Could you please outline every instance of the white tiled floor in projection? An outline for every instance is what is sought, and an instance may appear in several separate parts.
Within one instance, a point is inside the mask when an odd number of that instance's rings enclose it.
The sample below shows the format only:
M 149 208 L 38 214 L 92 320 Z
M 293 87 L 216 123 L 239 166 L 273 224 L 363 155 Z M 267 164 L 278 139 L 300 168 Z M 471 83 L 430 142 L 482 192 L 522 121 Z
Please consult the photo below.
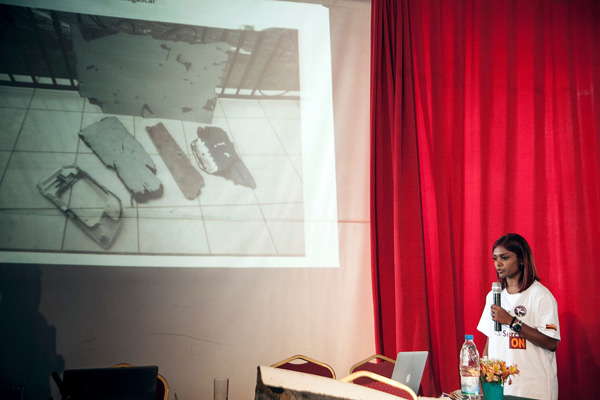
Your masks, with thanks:
M 123 115 L 116 115 L 130 134 L 134 135 L 156 164 L 158 177 L 165 189 L 161 197 L 141 204 L 131 200 L 131 195 L 114 170 L 107 168 L 78 136 L 80 130 L 105 117 L 100 108 L 90 103 L 76 92 L 4 87 L 0 87 L 0 251 L 42 251 L 68 253 L 82 253 L 198 255 L 260 255 L 295 256 L 304 255 L 302 156 L 299 102 L 288 100 L 259 100 L 219 99 L 211 125 L 225 130 L 256 182 L 256 189 L 234 184 L 231 180 L 201 171 L 191 153 L 190 144 L 196 137 L 196 129 L 207 125 L 187 121 L 152 119 Z M 75 163 L 122 200 L 123 224 L 111 248 L 104 249 L 89 238 L 40 193 L 35 185 L 57 168 Z M 191 200 L 185 198 L 149 137 L 145 128 L 162 122 L 202 175 L 205 184 L 199 197 Z M 75 185 L 62 199 L 72 208 L 93 210 L 98 206 Z

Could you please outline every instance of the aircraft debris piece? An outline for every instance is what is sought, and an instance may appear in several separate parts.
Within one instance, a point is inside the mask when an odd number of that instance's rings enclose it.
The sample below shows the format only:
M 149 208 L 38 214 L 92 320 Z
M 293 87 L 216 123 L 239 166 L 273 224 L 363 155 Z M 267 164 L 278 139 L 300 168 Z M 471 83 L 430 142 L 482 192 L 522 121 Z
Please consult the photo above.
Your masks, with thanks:
M 129 115 L 206 123 L 212 123 L 216 100 L 216 91 L 224 75 L 229 55 L 227 43 L 221 42 L 189 43 L 178 39 L 178 34 L 165 33 L 162 39 L 155 38 L 161 28 L 154 27 L 143 33 L 116 32 L 111 28 L 105 29 L 100 27 L 82 26 L 74 23 L 71 27 L 73 48 L 76 55 L 76 69 L 79 85 L 79 93 L 101 108 L 105 114 Z
M 143 202 L 149 199 L 162 196 L 163 188 L 161 181 L 156 176 L 156 166 L 141 144 L 131 135 L 117 117 L 106 117 L 82 130 L 78 133 L 82 139 L 102 161 L 105 165 L 116 170 L 119 177 L 130 191 L 135 200 Z
M 239 184 L 254 189 L 256 188 L 256 184 L 250 172 L 238 155 L 233 144 L 228 137 L 226 132 L 222 128 L 211 126 L 205 128 L 199 127 L 197 131 L 198 138 L 191 142 L 192 151 L 201 169 L 209 173 L 217 175 L 233 181 L 235 184 Z
M 87 173 L 75 165 L 69 165 L 58 169 L 46 178 L 41 180 L 37 185 L 38 190 L 51 201 L 89 237 L 105 249 L 110 247 L 119 231 L 121 225 L 122 209 L 121 200 L 114 194 L 95 180 Z M 60 197 L 63 193 L 74 186 L 77 182 L 84 180 L 93 190 L 85 192 L 94 194 L 97 198 L 89 199 L 91 204 L 95 204 L 99 198 L 105 207 L 99 210 L 92 206 L 79 209 L 70 208 Z
M 204 181 L 201 175 L 192 165 L 188 156 L 183 151 L 162 123 L 150 127 L 146 127 L 146 130 L 177 184 L 184 195 L 188 199 L 194 199 L 200 195 L 202 186 L 204 186 Z

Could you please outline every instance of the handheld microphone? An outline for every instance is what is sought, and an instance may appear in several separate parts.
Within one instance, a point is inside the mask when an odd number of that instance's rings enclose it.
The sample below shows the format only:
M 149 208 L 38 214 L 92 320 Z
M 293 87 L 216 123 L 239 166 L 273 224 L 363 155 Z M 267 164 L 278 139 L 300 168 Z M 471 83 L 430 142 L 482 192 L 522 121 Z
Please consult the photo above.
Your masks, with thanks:
M 492 286 L 493 304 L 499 306 L 501 306 L 501 293 L 502 289 L 500 283 L 498 282 L 493 282 Z M 500 334 L 502 330 L 502 324 L 496 321 L 494 321 L 494 330 L 496 335 L 500 335 Z

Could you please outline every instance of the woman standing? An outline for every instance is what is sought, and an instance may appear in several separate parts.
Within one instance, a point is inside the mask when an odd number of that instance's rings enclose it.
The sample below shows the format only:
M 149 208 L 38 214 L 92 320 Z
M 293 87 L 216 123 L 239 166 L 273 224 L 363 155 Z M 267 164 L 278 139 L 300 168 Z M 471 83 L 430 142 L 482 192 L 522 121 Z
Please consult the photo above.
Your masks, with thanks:
M 493 245 L 493 257 L 498 279 L 502 286 L 501 299 L 501 306 L 494 305 L 491 291 L 486 298 L 486 304 L 477 328 L 488 337 L 483 354 L 489 357 L 506 361 L 507 365 L 517 364 L 520 374 L 514 377 L 512 385 L 505 385 L 504 394 L 542 400 L 558 400 L 558 387 L 556 357 L 555 353 L 560 337 L 557 303 L 550 291 L 539 282 L 531 250 L 526 240 L 518 234 L 510 233 L 499 238 Z M 502 331 L 497 334 L 494 330 L 494 321 L 502 324 Z

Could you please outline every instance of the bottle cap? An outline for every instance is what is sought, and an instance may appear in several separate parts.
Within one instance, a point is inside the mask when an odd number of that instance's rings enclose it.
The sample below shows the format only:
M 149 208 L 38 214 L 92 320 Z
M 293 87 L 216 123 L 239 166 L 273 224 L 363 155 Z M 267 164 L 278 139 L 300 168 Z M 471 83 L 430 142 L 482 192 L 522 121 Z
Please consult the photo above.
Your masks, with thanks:
M 465 340 L 473 340 L 473 335 L 471 334 L 466 334 L 465 336 Z

